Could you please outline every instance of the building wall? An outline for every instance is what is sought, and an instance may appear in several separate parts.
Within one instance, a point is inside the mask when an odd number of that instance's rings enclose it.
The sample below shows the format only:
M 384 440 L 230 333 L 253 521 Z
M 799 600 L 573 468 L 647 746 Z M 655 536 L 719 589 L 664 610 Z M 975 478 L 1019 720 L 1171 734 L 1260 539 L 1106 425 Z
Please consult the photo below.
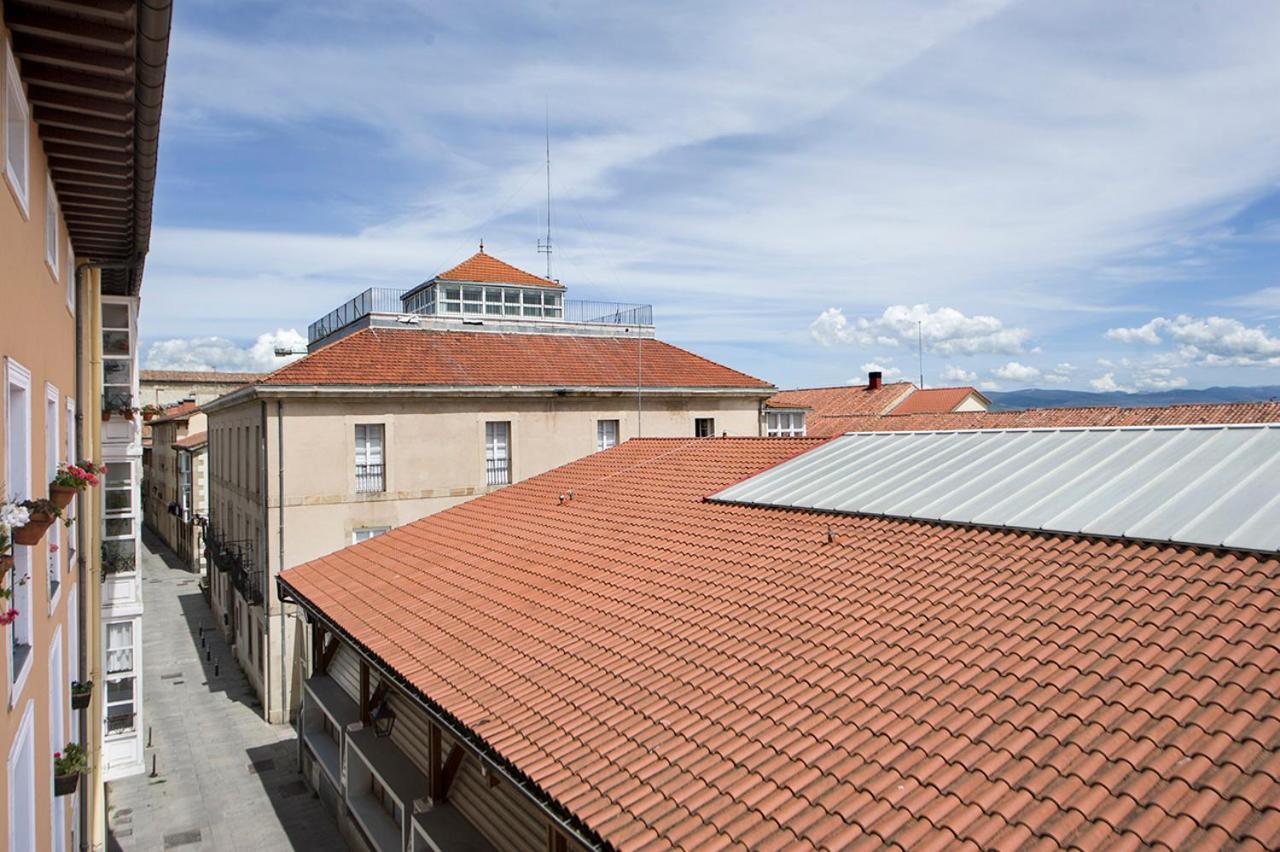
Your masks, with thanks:
M 292 620 L 275 599 L 274 577 L 282 564 L 288 568 L 352 544 L 355 530 L 398 526 L 492 490 L 485 476 L 485 422 L 509 421 L 513 481 L 522 480 L 596 451 L 597 420 L 619 420 L 619 442 L 638 436 L 694 437 L 695 418 L 713 417 L 717 434 L 756 435 L 760 432 L 759 401 L 748 397 L 646 396 L 638 413 L 634 395 L 582 396 L 321 399 L 253 400 L 209 412 L 210 511 L 214 526 L 229 538 L 253 541 L 258 566 L 267 566 L 267 608 L 255 607 L 237 623 L 229 595 L 214 596 L 215 613 L 238 631 L 254 629 L 254 637 L 238 634 L 237 657 L 258 690 L 271 721 L 285 721 L 297 708 L 301 696 L 293 681 L 288 649 L 294 646 Z M 366 424 L 384 425 L 385 491 L 358 494 L 355 469 L 355 426 Z M 283 472 L 277 464 L 278 411 L 283 412 Z M 263 685 L 284 661 L 287 682 Z M 283 559 L 280 540 L 281 477 L 283 481 Z
M 182 538 L 191 536 L 191 522 L 169 511 L 169 506 L 179 501 L 178 450 L 172 446 L 178 439 L 206 430 L 206 416 L 201 412 L 196 412 L 187 419 L 167 419 L 152 423 L 152 446 L 147 458 L 143 476 L 143 506 L 146 525 L 175 553 L 179 552 Z M 197 507 L 204 494 L 204 487 L 197 472 L 194 478 L 193 501 Z
M 243 385 L 243 382 L 198 382 L 190 381 L 180 382 L 149 380 L 144 378 L 140 382 L 140 397 L 139 406 L 148 404 L 161 406 L 187 399 L 191 399 L 200 404 L 213 400 Z
M 76 401 L 75 317 L 72 305 L 74 262 L 69 255 L 67 231 L 60 215 L 57 219 L 58 264 L 52 270 L 46 262 L 45 215 L 50 198 L 47 192 L 47 167 L 34 120 L 28 126 L 28 194 L 25 214 L 8 179 L 0 176 L 0 354 L 0 383 L 0 474 L 4 499 L 48 496 L 48 442 L 52 437 L 57 462 L 79 452 L 67 452 L 68 401 Z M 0 628 L 4 652 L 0 654 L 0 746 L 8 770 L 13 766 L 19 738 L 31 737 L 35 786 L 23 776 L 12 792 L 32 791 L 34 799 L 34 836 L 10 838 L 15 825 L 7 796 L 0 800 L 0 845 L 31 840 L 41 849 L 50 848 L 56 830 L 68 844 L 71 838 L 74 796 L 55 798 L 52 794 L 52 751 L 65 745 L 79 728 L 79 713 L 69 709 L 68 673 L 81 670 L 76 638 L 83 627 L 70 602 L 79 598 L 72 531 L 57 525 L 35 547 L 14 546 L 17 563 L 12 576 L 30 576 L 18 598 L 29 592 L 30 602 L 19 602 L 25 624 Z M 9 438 L 15 419 L 28 424 L 29 448 L 17 449 L 30 468 L 30 482 L 19 482 Z M 15 630 L 26 631 L 30 644 L 22 668 L 15 672 L 11 644 Z M 16 410 L 10 405 L 9 377 L 27 384 L 25 410 Z M 0 86 L 7 82 L 9 33 L 0 22 Z M 51 656 L 61 654 L 62 679 L 51 681 Z M 0 174 L 3 170 L 4 138 L 0 133 Z M 56 592 L 51 591 L 50 575 L 58 580 Z M 51 425 L 47 400 L 54 399 Z M 7 771 L 0 785 L 9 785 Z M 61 730 L 52 730 L 60 717 Z
M 984 411 L 988 410 L 988 405 L 980 398 L 974 394 L 970 394 L 953 409 L 955 411 Z

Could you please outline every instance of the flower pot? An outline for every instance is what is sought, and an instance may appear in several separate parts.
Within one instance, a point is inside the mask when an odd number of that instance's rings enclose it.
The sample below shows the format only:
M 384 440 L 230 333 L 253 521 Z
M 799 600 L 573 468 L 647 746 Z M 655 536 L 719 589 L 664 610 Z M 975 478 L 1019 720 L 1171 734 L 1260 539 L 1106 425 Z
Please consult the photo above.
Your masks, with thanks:
M 24 527 L 12 529 L 12 540 L 17 544 L 28 546 L 34 545 L 40 542 L 49 526 L 53 523 L 54 519 L 52 515 L 40 513 L 32 513 L 28 522 Z
M 103 422 L 111 420 L 112 414 L 111 410 L 102 410 L 102 418 Z
M 14 559 L 12 555 L 6 554 L 0 557 L 0 583 L 2 583 L 5 575 L 14 565 Z
M 148 422 L 152 420 L 154 416 L 154 412 L 143 412 L 142 415 L 144 422 Z
M 73 710 L 83 710 L 88 708 L 91 702 L 92 694 L 92 685 L 89 689 L 81 692 L 71 692 L 71 706 Z
M 55 796 L 66 796 L 74 793 L 77 789 L 81 773 L 76 772 L 63 775 L 55 775 L 54 792 Z
M 49 489 L 49 499 L 60 509 L 66 509 L 78 494 L 79 490 L 75 487 L 51 485 Z

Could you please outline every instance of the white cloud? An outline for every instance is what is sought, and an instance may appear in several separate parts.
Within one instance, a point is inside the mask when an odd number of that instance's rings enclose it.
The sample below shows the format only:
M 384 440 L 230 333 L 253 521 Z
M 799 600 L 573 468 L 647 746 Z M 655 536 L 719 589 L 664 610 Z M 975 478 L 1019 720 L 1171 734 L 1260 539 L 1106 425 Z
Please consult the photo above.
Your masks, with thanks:
M 1019 363 L 1020 362 L 1011 361 L 993 371 L 996 377 L 1002 380 L 1020 383 L 1032 382 L 1041 376 L 1041 371 L 1037 368 Z
M 1132 389 L 1121 385 L 1116 381 L 1114 373 L 1108 372 L 1100 376 L 1090 380 L 1089 384 L 1095 390 L 1101 392 L 1131 392 Z
M 1183 363 L 1207 366 L 1242 366 L 1261 365 L 1280 366 L 1280 337 L 1275 337 L 1263 326 L 1248 326 L 1236 319 L 1217 316 L 1198 318 L 1186 315 L 1179 315 L 1173 318 L 1157 317 L 1137 328 L 1111 328 L 1106 333 L 1107 338 L 1123 342 L 1140 342 L 1151 346 L 1167 342 L 1177 344 L 1177 359 Z
M 276 369 L 299 358 L 301 353 L 282 357 L 275 354 L 276 347 L 305 353 L 306 339 L 294 329 L 279 329 L 259 335 L 253 344 L 243 347 L 226 338 L 215 336 L 184 339 L 178 338 L 157 341 L 148 348 L 144 363 L 148 369 L 163 369 L 167 370 L 265 372 Z
M 945 381 L 972 384 L 977 381 L 978 377 L 976 372 L 964 370 L 963 368 L 953 365 L 948 364 L 940 373 L 940 378 Z
M 916 347 L 921 337 L 926 351 L 947 355 L 973 355 L 983 353 L 1013 354 L 1023 352 L 1030 332 L 1020 328 L 1007 328 L 997 317 L 981 315 L 968 316 L 957 310 L 946 307 L 931 311 L 927 304 L 895 305 L 886 308 L 880 317 L 870 320 L 860 317 L 850 323 L 840 308 L 827 308 L 809 326 L 812 337 L 824 345 L 843 343 L 866 347 L 875 345 Z
M 865 384 L 867 373 L 877 371 L 882 373 L 882 379 L 891 381 L 902 378 L 904 375 L 902 370 L 892 365 L 892 363 L 886 360 L 882 363 L 877 361 L 867 362 L 861 365 L 863 376 L 852 379 L 847 382 L 852 385 L 858 385 Z

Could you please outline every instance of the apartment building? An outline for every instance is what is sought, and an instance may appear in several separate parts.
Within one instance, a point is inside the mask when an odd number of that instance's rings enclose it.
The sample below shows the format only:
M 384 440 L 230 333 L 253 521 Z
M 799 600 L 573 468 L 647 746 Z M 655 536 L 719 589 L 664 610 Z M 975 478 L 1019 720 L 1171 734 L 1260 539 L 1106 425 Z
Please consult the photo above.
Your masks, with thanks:
M 281 593 L 299 607 L 307 672 L 301 717 L 303 776 L 335 815 L 352 848 L 400 849 L 948 849 L 1280 849 L 1276 618 L 1280 611 L 1280 425 L 1084 427 L 848 434 L 840 437 L 631 441 L 281 573 Z
M 655 339 L 651 307 L 566 300 L 564 285 L 520 270 L 483 252 L 407 291 L 369 290 L 313 324 L 308 356 L 202 407 L 208 416 L 210 589 L 213 605 L 271 721 L 287 721 L 300 700 L 292 672 L 297 640 L 270 581 L 281 570 L 640 435 L 663 436 L 760 435 L 763 403 L 774 390 L 769 384 Z
M 98 485 L 79 492 L 62 511 L 70 526 L 56 521 L 38 537 L 29 529 L 6 555 L 13 564 L 3 579 L 10 611 L 2 627 L 0 741 L 7 795 L 0 798 L 0 844 L 11 850 L 102 848 L 105 843 L 104 781 L 142 768 L 140 587 L 136 569 L 140 420 L 130 410 L 137 391 L 136 324 L 142 265 L 149 242 L 156 145 L 170 22 L 169 3 L 6 2 L 0 8 L 0 303 L 0 501 L 40 500 L 55 495 L 51 483 L 61 463 L 88 460 L 109 466 Z M 54 752 L 65 752 L 70 742 L 86 750 L 87 770 L 55 779 Z M 93 681 L 90 698 L 70 695 L 72 681 Z
M 144 522 L 193 572 L 200 573 L 205 565 L 201 538 L 202 524 L 207 513 L 208 482 L 205 450 L 207 446 L 206 417 L 195 402 L 187 400 L 169 405 L 149 422 L 149 446 L 144 447 L 143 457 L 142 502 Z
M 261 377 L 261 373 L 247 372 L 157 370 L 143 369 L 140 373 L 140 405 L 163 407 L 186 400 L 191 400 L 198 404 L 207 402 Z

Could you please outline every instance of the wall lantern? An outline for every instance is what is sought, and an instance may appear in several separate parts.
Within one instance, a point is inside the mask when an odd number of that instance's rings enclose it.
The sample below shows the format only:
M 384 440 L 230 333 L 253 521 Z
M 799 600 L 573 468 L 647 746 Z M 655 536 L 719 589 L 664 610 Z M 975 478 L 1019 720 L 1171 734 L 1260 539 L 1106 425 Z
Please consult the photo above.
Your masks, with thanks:
M 396 719 L 395 714 L 385 699 L 371 712 L 370 717 L 376 737 L 382 738 L 390 736 Z

